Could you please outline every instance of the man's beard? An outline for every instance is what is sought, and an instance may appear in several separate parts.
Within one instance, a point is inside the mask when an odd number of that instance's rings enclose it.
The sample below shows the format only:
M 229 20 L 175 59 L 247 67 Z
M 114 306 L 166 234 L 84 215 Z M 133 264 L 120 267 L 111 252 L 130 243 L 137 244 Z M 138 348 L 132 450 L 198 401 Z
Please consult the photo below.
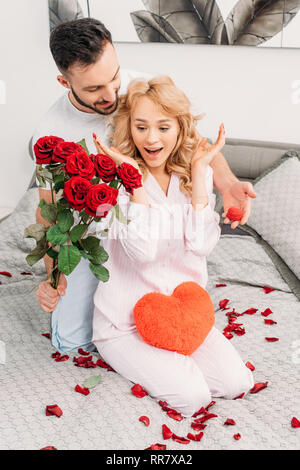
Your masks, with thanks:
M 118 105 L 119 98 L 117 92 L 116 95 L 116 99 L 114 105 L 106 110 L 100 110 L 95 107 L 88 104 L 81 100 L 75 92 L 71 85 L 71 88 L 73 95 L 75 99 L 80 105 L 92 110 L 99 114 L 104 115 L 109 115 L 111 114 L 117 109 Z M 102 104 L 100 103 L 99 103 L 97 104 Z

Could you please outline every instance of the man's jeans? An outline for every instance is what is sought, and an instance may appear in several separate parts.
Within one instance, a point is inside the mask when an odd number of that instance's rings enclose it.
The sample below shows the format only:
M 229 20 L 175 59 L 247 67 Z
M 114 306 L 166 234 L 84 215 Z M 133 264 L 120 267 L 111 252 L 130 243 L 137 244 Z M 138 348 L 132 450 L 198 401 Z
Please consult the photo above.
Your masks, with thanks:
M 94 294 L 98 285 L 99 281 L 92 272 L 89 267 L 89 261 L 83 258 L 80 262 L 69 276 L 66 276 L 67 282 L 67 287 L 65 292 L 65 296 L 61 296 L 56 308 L 52 313 L 52 331 L 51 338 L 53 346 L 59 351 L 63 353 L 74 351 L 81 347 L 85 350 L 92 351 L 95 347 L 92 342 L 92 330 L 94 306 Z

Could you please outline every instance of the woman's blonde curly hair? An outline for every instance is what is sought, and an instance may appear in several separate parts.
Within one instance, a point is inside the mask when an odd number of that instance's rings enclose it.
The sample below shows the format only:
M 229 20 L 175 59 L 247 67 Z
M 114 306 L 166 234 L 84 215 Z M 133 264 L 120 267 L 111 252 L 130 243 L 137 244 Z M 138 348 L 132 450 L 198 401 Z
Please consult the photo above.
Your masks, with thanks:
M 120 95 L 118 111 L 112 120 L 112 132 L 111 136 L 112 146 L 116 147 L 121 153 L 130 157 L 134 158 L 137 162 L 145 180 L 148 175 L 148 168 L 139 153 L 132 138 L 131 131 L 131 112 L 138 98 L 146 96 L 162 108 L 163 112 L 173 117 L 177 118 L 180 129 L 176 145 L 166 162 L 166 170 L 168 174 L 175 172 L 180 176 L 180 189 L 191 197 L 192 192 L 191 171 L 190 160 L 197 147 L 199 142 L 199 137 L 195 125 L 197 120 L 202 119 L 203 115 L 197 116 L 193 116 L 190 111 L 190 102 L 184 93 L 176 86 L 171 78 L 167 76 L 158 76 L 148 81 L 141 79 L 136 79 L 131 82 L 125 95 Z

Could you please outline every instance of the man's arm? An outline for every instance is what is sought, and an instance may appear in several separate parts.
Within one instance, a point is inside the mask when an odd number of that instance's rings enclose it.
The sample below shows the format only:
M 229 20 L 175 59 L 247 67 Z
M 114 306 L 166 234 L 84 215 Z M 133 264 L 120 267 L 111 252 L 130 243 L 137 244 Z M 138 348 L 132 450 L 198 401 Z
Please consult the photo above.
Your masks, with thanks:
M 224 211 L 222 215 L 225 224 L 231 223 L 231 228 L 234 229 L 240 224 L 245 225 L 250 216 L 251 210 L 251 198 L 256 198 L 256 194 L 253 189 L 253 185 L 249 182 L 245 181 L 240 181 L 232 172 L 225 158 L 221 152 L 219 152 L 210 164 L 213 170 L 213 180 L 215 188 L 218 190 L 222 197 L 223 207 Z M 243 210 L 243 215 L 240 221 L 231 222 L 225 215 L 230 207 L 237 207 Z

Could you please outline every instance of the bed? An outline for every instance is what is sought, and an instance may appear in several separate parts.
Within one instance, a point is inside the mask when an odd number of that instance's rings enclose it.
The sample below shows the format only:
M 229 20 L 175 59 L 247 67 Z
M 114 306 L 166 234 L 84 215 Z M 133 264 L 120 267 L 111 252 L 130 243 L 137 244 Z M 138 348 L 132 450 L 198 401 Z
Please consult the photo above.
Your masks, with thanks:
M 280 227 L 272 227 L 271 211 L 272 197 L 268 209 L 268 227 L 260 227 L 261 220 L 267 219 L 263 212 L 264 206 L 255 201 L 248 225 L 233 231 L 223 224 L 221 240 L 208 259 L 209 282 L 207 288 L 215 307 L 216 327 L 232 334 L 231 340 L 244 361 L 252 364 L 255 383 L 263 384 L 259 391 L 234 400 L 216 399 L 209 410 L 215 416 L 206 421 L 201 440 L 186 439 L 188 434 L 200 434 L 192 425 L 195 418 L 188 418 L 178 421 L 169 416 L 162 406 L 148 395 L 138 399 L 131 391 L 133 384 L 119 375 L 102 362 L 98 352 L 91 353 L 94 367 L 78 367 L 76 360 L 81 353 L 70 354 L 68 359 L 59 361 L 49 339 L 50 329 L 50 317 L 40 309 L 35 293 L 40 282 L 45 279 L 45 265 L 42 260 L 29 269 L 24 257 L 35 247 L 34 240 L 23 238 L 24 228 L 35 221 L 35 212 L 38 202 L 38 191 L 32 179 L 26 192 L 12 213 L 0 222 L 0 271 L 12 274 L 0 276 L 0 450 L 39 450 L 49 446 L 59 450 L 145 450 L 156 444 L 163 444 L 167 450 L 185 451 L 198 450 L 248 450 L 298 449 L 300 442 L 294 418 L 300 419 L 299 381 L 300 351 L 299 319 L 300 315 L 300 284 L 299 280 L 300 252 L 297 247 L 296 229 L 299 237 L 299 224 L 293 207 L 286 221 L 289 197 L 299 197 L 299 190 L 293 188 L 287 178 L 287 188 L 279 173 L 286 163 L 293 162 L 293 178 L 300 165 L 300 146 L 230 139 L 223 152 L 238 178 L 252 181 L 259 195 L 265 200 L 269 182 L 280 178 L 283 200 Z M 100 376 L 100 382 L 92 388 L 88 396 L 75 392 L 75 385 L 81 385 L 93 376 Z M 64 413 L 59 417 L 46 414 L 46 406 L 56 404 Z M 228 331 L 229 320 L 234 313 L 242 314 L 235 321 L 239 327 Z M 162 433 L 163 423 L 173 432 L 173 437 L 165 440 Z M 278 231 L 283 235 L 285 243 L 272 238 Z M 139 420 L 142 415 L 150 418 L 149 427 Z M 215 208 L 221 213 L 220 197 Z M 280 194 L 276 200 L 276 208 L 280 207 Z M 230 418 L 237 424 L 223 424 Z M 174 436 L 185 437 L 180 442 Z M 291 228 L 285 232 L 288 222 Z

